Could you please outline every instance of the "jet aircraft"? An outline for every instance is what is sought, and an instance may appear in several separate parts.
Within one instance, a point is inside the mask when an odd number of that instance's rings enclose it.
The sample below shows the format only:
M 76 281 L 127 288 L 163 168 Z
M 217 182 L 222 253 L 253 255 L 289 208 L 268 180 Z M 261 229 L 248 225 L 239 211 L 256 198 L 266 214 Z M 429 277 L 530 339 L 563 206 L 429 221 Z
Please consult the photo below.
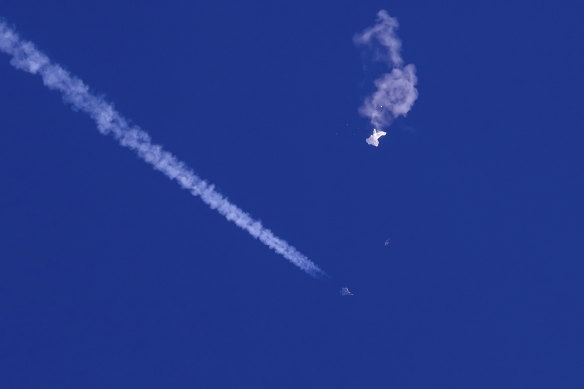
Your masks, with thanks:
M 340 291 L 340 294 L 343 296 L 353 296 L 354 294 L 346 287 L 342 287 Z

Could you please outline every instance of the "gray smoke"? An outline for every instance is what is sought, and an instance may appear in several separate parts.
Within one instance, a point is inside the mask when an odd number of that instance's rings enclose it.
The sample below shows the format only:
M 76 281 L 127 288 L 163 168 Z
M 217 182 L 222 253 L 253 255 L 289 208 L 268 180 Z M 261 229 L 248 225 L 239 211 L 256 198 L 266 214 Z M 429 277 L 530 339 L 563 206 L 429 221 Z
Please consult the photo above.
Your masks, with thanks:
M 393 18 L 384 10 L 380 10 L 377 14 L 377 23 L 373 26 L 366 29 L 361 33 L 356 35 L 353 41 L 357 44 L 372 49 L 374 56 L 374 60 L 386 63 L 390 71 L 374 81 L 376 89 L 371 96 L 366 97 L 358 112 L 369 119 L 374 128 L 380 129 L 387 128 L 397 116 L 405 116 L 410 110 L 418 96 L 415 86 L 417 82 L 416 71 L 414 64 L 403 65 L 403 60 L 400 53 L 401 42 L 395 33 L 399 25 L 397 19 Z

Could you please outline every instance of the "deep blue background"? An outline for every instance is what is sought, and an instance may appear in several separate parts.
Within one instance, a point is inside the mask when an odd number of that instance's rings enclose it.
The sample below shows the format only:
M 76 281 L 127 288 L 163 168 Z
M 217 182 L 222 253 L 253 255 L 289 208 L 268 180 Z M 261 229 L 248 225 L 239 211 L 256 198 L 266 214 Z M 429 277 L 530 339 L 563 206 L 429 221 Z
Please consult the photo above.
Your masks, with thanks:
M 543 1 L 451 2 L 343 1 L 151 2 L 2 0 L 0 14 L 55 61 L 72 71 L 222 192 L 329 272 L 331 280 L 314 280 L 228 222 L 107 137 L 101 136 L 87 116 L 72 112 L 39 78 L 11 68 L 6 55 L 0 55 L 0 259 L 0 387 L 7 388 L 580 388 L 584 387 L 583 326 L 583 104 L 584 30 L 579 3 Z M 372 23 L 381 7 L 399 19 L 404 60 L 417 66 L 420 97 L 407 117 L 395 122 L 377 150 L 364 143 L 372 128 L 356 112 L 378 74 L 365 64 L 351 37 Z M 356 296 L 340 298 L 337 288 L 347 285 Z

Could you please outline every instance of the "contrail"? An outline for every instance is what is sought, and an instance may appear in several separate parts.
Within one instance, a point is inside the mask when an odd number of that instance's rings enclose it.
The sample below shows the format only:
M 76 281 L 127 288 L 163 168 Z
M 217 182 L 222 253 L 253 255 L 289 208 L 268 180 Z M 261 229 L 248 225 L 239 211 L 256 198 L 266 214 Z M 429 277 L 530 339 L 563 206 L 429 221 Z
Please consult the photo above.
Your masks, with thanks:
M 60 92 L 65 102 L 71 104 L 74 108 L 87 114 L 94 120 L 100 133 L 113 136 L 119 144 L 135 151 L 138 156 L 195 196 L 200 197 L 202 201 L 273 250 L 313 277 L 319 277 L 326 274 L 314 263 L 285 241 L 277 237 L 268 229 L 215 190 L 214 186 L 199 177 L 181 161 L 158 145 L 152 143 L 148 134 L 136 126 L 132 125 L 105 100 L 91 93 L 88 86 L 58 65 L 54 63 L 30 42 L 24 41 L 4 22 L 0 20 L 0 50 L 12 57 L 9 63 L 16 68 L 34 74 L 40 75 L 45 86 Z
M 378 129 L 389 126 L 397 116 L 404 116 L 408 113 L 418 96 L 415 86 L 417 82 L 416 71 L 414 64 L 403 66 L 403 60 L 400 53 L 401 43 L 395 32 L 399 25 L 397 19 L 393 18 L 384 10 L 380 10 L 377 14 L 377 23 L 354 37 L 354 42 L 359 45 L 367 46 L 373 49 L 374 60 L 385 62 L 388 66 L 390 71 L 374 81 L 377 90 L 370 96 L 366 98 L 363 104 L 359 109 L 360 114 L 370 119 L 371 124 Z

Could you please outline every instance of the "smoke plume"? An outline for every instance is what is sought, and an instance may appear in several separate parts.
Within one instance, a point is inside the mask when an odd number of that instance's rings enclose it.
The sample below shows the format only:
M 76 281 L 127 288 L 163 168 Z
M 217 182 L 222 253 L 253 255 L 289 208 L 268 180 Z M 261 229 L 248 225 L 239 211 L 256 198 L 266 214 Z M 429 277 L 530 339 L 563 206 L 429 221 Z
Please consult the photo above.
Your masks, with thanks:
M 403 60 L 400 53 L 401 47 L 401 42 L 395 33 L 398 27 L 397 19 L 393 18 L 384 10 L 380 10 L 377 15 L 377 23 L 354 37 L 354 42 L 358 45 L 371 49 L 374 54 L 373 59 L 387 64 L 389 71 L 374 81 L 376 89 L 371 96 L 366 97 L 358 112 L 369 119 L 374 128 L 380 129 L 387 128 L 397 116 L 405 116 L 410 110 L 418 96 L 415 86 L 417 82 L 416 71 L 414 64 L 403 65 Z

